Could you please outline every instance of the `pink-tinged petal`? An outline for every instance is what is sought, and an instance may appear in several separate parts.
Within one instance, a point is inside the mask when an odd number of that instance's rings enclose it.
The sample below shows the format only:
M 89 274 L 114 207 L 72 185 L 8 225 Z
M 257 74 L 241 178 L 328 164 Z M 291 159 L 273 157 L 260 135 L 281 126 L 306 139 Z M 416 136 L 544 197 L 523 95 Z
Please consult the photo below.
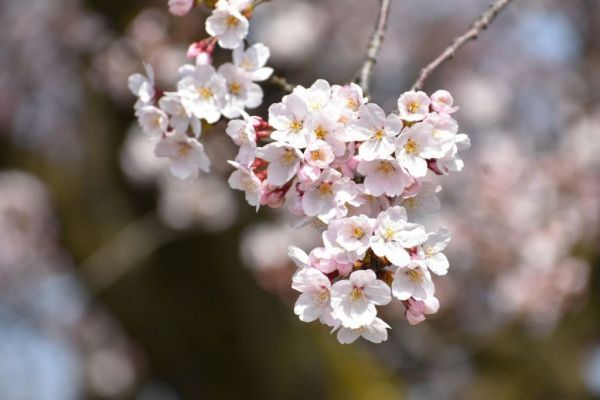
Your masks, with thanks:
M 364 293 L 368 300 L 378 305 L 383 305 L 388 304 L 391 300 L 391 296 L 390 287 L 384 282 L 380 280 L 377 280 L 370 285 L 364 288 Z

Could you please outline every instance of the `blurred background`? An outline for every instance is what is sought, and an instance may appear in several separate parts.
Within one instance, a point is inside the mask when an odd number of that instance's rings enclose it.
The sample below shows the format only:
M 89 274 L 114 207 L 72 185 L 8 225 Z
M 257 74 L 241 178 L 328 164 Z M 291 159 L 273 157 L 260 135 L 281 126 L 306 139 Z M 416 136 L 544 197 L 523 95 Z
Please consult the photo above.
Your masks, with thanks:
M 134 121 L 126 79 L 147 61 L 154 66 L 160 87 L 173 87 L 188 44 L 204 37 L 205 9 L 197 9 L 181 19 L 168 15 L 166 0 L 0 0 L 0 400 L 130 399 L 143 400 L 214 399 L 600 399 L 600 49 L 600 3 L 596 0 L 516 0 L 480 38 L 435 72 L 424 88 L 430 93 L 439 88 L 450 90 L 461 109 L 455 116 L 474 144 L 465 154 L 466 170 L 442 179 L 442 212 L 426 226 L 447 225 L 454 236 L 448 251 L 451 273 L 436 283 L 442 309 L 416 328 L 406 324 L 401 306 L 385 308 L 385 317 L 393 327 L 388 341 L 380 346 L 362 342 L 342 347 L 321 324 L 303 324 L 293 315 L 290 276 L 294 270 L 285 253 L 291 243 L 308 250 L 319 240 L 315 232 L 289 229 L 286 213 L 263 209 L 257 214 L 225 182 L 230 169 L 222 160 L 234 158 L 235 150 L 220 123 L 205 132 L 203 140 L 214 165 L 214 173 L 189 184 L 171 178 Z M 377 14 L 377 0 L 274 0 L 258 8 L 251 24 L 250 41 L 266 43 L 272 50 L 271 64 L 292 83 L 309 85 L 319 77 L 343 84 L 355 78 Z M 489 5 L 489 0 L 393 0 L 387 37 L 374 72 L 373 100 L 391 112 L 399 94 L 409 88 L 420 70 Z M 264 84 L 266 106 L 282 97 L 280 89 Z M 218 52 L 217 63 L 230 55 Z M 265 106 L 255 114 L 267 116 Z

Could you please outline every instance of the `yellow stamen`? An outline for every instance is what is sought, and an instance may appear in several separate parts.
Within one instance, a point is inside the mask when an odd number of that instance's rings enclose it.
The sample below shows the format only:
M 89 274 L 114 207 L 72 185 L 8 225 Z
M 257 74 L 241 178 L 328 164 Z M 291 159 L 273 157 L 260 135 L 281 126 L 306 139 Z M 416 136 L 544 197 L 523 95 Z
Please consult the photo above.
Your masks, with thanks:
M 312 150 L 314 151 L 310 151 L 310 157 L 313 161 L 322 160 L 324 159 L 324 155 L 318 150 Z
M 322 182 L 318 187 L 317 189 L 321 197 L 323 197 L 331 195 L 333 192 L 332 193 L 331 183 L 327 182 Z
M 190 152 L 192 148 L 193 147 L 189 144 L 184 142 L 180 142 L 179 144 L 178 142 L 178 149 L 177 151 L 179 156 L 183 157 L 187 156 Z
M 357 226 L 355 226 L 353 230 L 353 237 L 360 240 L 361 239 L 365 236 L 365 233 L 363 229 Z
M 415 140 L 409 138 L 404 146 L 405 151 L 409 154 L 414 154 L 418 153 L 419 149 L 419 145 L 418 144 Z
M 295 152 L 291 149 L 286 149 L 284 153 L 281 157 L 281 159 L 282 163 L 288 166 L 291 166 L 294 162 L 295 161 L 297 156 Z
M 318 138 L 316 139 L 325 140 L 326 138 L 328 133 L 327 130 L 326 130 L 320 126 L 314 130 L 315 136 Z
M 395 233 L 394 229 L 390 226 L 388 226 L 384 232 L 383 237 L 385 240 L 386 241 L 390 241 L 394 239 Z
M 239 21 L 235 16 L 231 15 L 227 18 L 226 22 L 227 26 L 231 28 L 236 27 L 239 23 Z
M 290 130 L 291 130 L 296 133 L 303 129 L 303 122 L 298 120 L 293 120 L 290 124 Z
M 362 299 L 363 297 L 363 290 L 362 288 L 354 287 L 351 293 L 350 294 L 350 300 L 354 302 L 356 302 Z
M 420 270 L 416 269 L 412 269 L 408 271 L 407 274 L 410 280 L 415 283 L 421 283 L 423 280 L 423 274 Z
M 201 98 L 205 100 L 209 99 L 210 98 L 214 95 L 212 90 L 208 87 L 201 87 L 198 89 L 198 93 Z
M 407 105 L 407 109 L 409 113 L 415 113 L 419 110 L 420 106 L 420 104 L 416 102 L 412 102 Z
M 395 171 L 395 167 L 390 162 L 386 161 L 381 161 L 378 166 L 377 168 L 378 172 L 380 172 L 386 174 L 390 174 Z
M 236 82 L 232 82 L 229 86 L 229 92 L 235 95 L 236 95 L 240 94 L 242 87 L 242 85 Z
M 385 134 L 384 130 L 382 129 L 377 129 L 374 134 L 374 138 L 379 141 L 380 141 L 384 138 Z

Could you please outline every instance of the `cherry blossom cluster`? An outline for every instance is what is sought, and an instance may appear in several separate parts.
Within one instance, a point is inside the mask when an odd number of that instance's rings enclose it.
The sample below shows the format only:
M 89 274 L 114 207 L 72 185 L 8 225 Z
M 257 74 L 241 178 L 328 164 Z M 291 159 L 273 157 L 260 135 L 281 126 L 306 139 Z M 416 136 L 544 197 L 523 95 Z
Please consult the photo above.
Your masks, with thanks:
M 244 0 L 220 0 L 215 4 L 212 14 L 206 21 L 206 31 L 212 36 L 191 45 L 187 51 L 188 58 L 195 59 L 195 64 L 186 64 L 179 68 L 179 78 L 176 91 L 167 92 L 157 89 L 152 68 L 146 63 L 146 75 L 136 73 L 129 77 L 129 89 L 138 99 L 134 107 L 139 123 L 147 135 L 156 141 L 155 156 L 170 159 L 170 169 L 173 175 L 181 179 L 196 179 L 199 171 L 210 172 L 210 162 L 200 141 L 203 121 L 207 124 L 214 124 L 223 117 L 231 119 L 241 116 L 245 110 L 258 107 L 263 101 L 263 89 L 256 83 L 268 79 L 274 70 L 265 66 L 270 55 L 269 47 L 259 43 L 246 48 L 243 42 L 248 32 L 248 18 L 252 10 L 252 2 Z M 212 54 L 217 43 L 222 48 L 232 50 L 232 62 L 223 63 L 216 69 L 212 64 Z M 178 15 L 183 15 L 192 8 L 194 1 L 169 1 L 171 12 Z
M 445 228 L 429 234 L 423 225 L 409 221 L 409 216 L 434 213 L 439 209 L 438 186 L 423 179 L 430 172 L 439 175 L 462 170 L 463 164 L 457 153 L 469 146 L 468 135 L 458 133 L 458 124 L 451 114 L 457 110 L 449 92 L 439 90 L 430 97 L 423 92 L 406 92 L 399 97 L 397 111 L 388 115 L 376 104 L 367 102 L 359 85 L 333 86 L 324 80 L 318 80 L 309 88 L 298 86 L 279 103 L 270 106 L 268 121 L 244 113 L 241 119 L 230 120 L 226 132 L 240 148 L 236 159 L 229 162 L 235 169 L 228 181 L 232 188 L 244 191 L 247 202 L 257 208 L 264 205 L 276 208 L 285 204 L 296 217 L 295 226 L 311 225 L 321 229 L 323 246 L 315 248 L 308 254 L 296 247 L 290 247 L 290 256 L 299 268 L 293 278 L 292 288 L 302 293 L 295 304 L 295 312 L 305 323 L 317 320 L 334 328 L 341 343 L 351 343 L 359 337 L 378 343 L 387 339 L 388 324 L 378 317 L 376 306 L 387 305 L 394 297 L 404 304 L 409 324 L 423 322 L 425 315 L 437 312 L 439 306 L 431 274 L 445 275 L 450 264 L 442 252 L 451 238 Z
M 210 162 L 200 141 L 203 124 L 214 124 L 223 117 L 230 119 L 225 132 L 240 147 L 236 159 L 228 162 L 235 168 L 228 181 L 231 187 L 245 192 L 247 202 L 258 209 L 261 205 L 276 208 L 286 205 L 295 218 L 294 227 L 310 225 L 322 231 L 322 245 L 307 253 L 294 246 L 290 247 L 290 257 L 299 268 L 293 278 L 292 288 L 302 293 L 295 304 L 295 312 L 305 323 L 317 320 L 332 327 L 341 343 L 351 343 L 361 336 L 376 343 L 386 340 L 389 325 L 379 317 L 376 306 L 389 304 L 393 297 L 403 302 L 408 323 L 417 324 L 439 309 L 431 274 L 446 275 L 449 264 L 443 252 L 451 237 L 445 229 L 427 233 L 424 226 L 412 220 L 419 214 L 429 215 L 439 210 L 438 185 L 423 179 L 430 173 L 442 175 L 461 170 L 464 164 L 457 154 L 470 145 L 467 135 L 458 133 L 458 124 L 451 116 L 457 109 L 449 92 L 440 90 L 430 97 L 423 92 L 409 91 L 399 97 L 397 110 L 387 115 L 381 107 L 369 102 L 359 85 L 330 85 L 326 80 L 318 80 L 308 88 L 297 86 L 278 103 L 270 105 L 268 119 L 250 115 L 244 110 L 259 107 L 264 94 L 257 82 L 267 80 L 274 71 L 265 66 L 270 55 L 269 48 L 259 43 L 246 48 L 244 43 L 253 7 L 261 1 L 237 0 L 204 1 L 213 10 L 206 21 L 206 30 L 210 37 L 189 46 L 188 55 L 196 63 L 180 67 L 176 92 L 165 92 L 157 89 L 151 67 L 146 65 L 146 75 L 134 74 L 129 79 L 129 88 L 138 98 L 134 108 L 140 124 L 146 134 L 156 140 L 155 155 L 169 159 L 171 173 L 181 179 L 196 179 L 200 171 L 209 172 Z M 212 64 L 212 54 L 216 44 L 232 51 L 232 61 L 215 68 Z M 183 15 L 196 5 L 194 1 L 170 0 L 171 13 Z

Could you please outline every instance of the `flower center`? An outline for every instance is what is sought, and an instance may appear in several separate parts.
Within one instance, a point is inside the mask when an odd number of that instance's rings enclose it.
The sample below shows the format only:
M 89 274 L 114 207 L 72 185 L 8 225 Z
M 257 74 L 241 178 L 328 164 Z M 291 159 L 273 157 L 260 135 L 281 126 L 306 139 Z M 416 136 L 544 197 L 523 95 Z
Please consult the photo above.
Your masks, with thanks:
M 290 124 L 290 131 L 291 129 L 294 133 L 298 133 L 303 127 L 303 122 L 298 120 L 293 120 Z
M 353 237 L 359 240 L 363 238 L 365 236 L 365 232 L 361 227 L 357 226 L 356 225 L 353 229 Z
M 257 183 L 255 182 L 249 174 L 245 174 L 241 179 L 242 186 L 243 186 L 245 191 L 249 192 L 253 192 L 257 191 L 258 187 Z
M 235 16 L 231 15 L 227 17 L 226 23 L 228 27 L 233 28 L 238 26 L 239 21 Z
M 419 146 L 417 142 L 413 139 L 408 139 L 405 145 L 404 144 L 404 148 L 407 153 L 412 155 L 418 153 L 419 149 Z
M 385 241 L 392 241 L 394 238 L 395 234 L 395 230 L 391 226 L 387 226 L 387 227 L 382 235 Z
M 178 149 L 177 152 L 180 157 L 186 157 L 190 152 L 192 148 L 193 147 L 189 144 L 184 142 L 180 142 L 178 145 Z
M 324 156 L 320 150 L 312 150 L 314 151 L 310 151 L 310 158 L 314 161 L 321 160 L 321 162 L 324 158 Z
M 415 113 L 419 111 L 420 105 L 418 102 L 412 102 L 407 105 L 407 109 L 409 113 Z
M 359 103 L 354 99 L 348 99 L 347 103 L 347 107 L 351 110 L 355 112 L 358 111 L 359 107 Z
M 356 302 L 360 301 L 363 297 L 363 288 L 361 287 L 354 287 L 352 290 L 351 294 L 350 292 L 350 300 L 354 302 Z
M 319 126 L 314 131 L 316 138 L 321 140 L 325 140 L 328 132 L 323 127 Z
M 377 129 L 374 134 L 374 138 L 379 141 L 380 141 L 384 138 L 385 134 L 384 130 L 382 129 Z
M 383 162 L 380 162 L 377 168 L 377 169 L 379 172 L 387 175 L 390 174 L 395 171 L 395 167 L 390 162 L 386 161 L 381 161 Z
M 198 89 L 198 93 L 201 98 L 205 100 L 209 99 L 210 98 L 214 95 L 212 90 L 208 87 L 201 87 Z
M 411 197 L 413 198 L 408 198 L 404 200 L 403 205 L 406 208 L 413 210 L 417 208 L 419 203 L 417 198 L 415 197 Z
M 288 166 L 291 166 L 294 162 L 296 158 L 296 156 L 295 152 L 291 149 L 286 149 L 281 158 L 282 163 Z
M 242 87 L 242 85 L 236 82 L 232 82 L 229 86 L 229 92 L 235 95 L 236 95 L 240 94 Z
M 421 283 L 423 280 L 423 274 L 420 270 L 416 269 L 412 269 L 408 271 L 407 274 L 410 280 L 415 283 Z
M 321 197 L 323 197 L 331 195 L 332 193 L 331 183 L 327 182 L 322 182 L 318 187 L 317 189 Z
M 330 295 L 329 291 L 326 287 L 322 287 L 322 288 L 314 293 L 314 301 L 321 307 L 322 307 L 326 306 L 329 302 Z

